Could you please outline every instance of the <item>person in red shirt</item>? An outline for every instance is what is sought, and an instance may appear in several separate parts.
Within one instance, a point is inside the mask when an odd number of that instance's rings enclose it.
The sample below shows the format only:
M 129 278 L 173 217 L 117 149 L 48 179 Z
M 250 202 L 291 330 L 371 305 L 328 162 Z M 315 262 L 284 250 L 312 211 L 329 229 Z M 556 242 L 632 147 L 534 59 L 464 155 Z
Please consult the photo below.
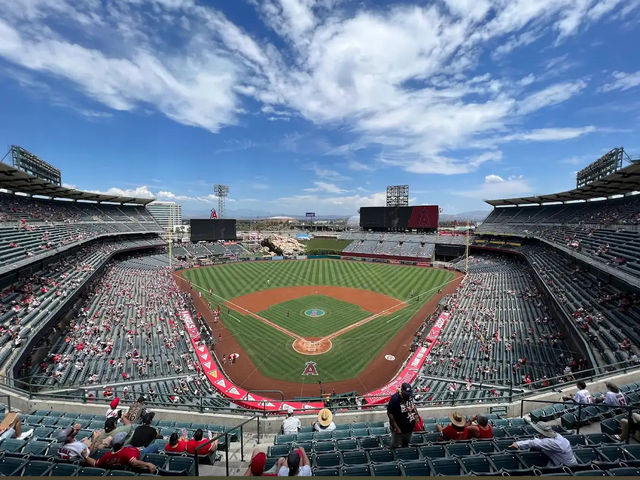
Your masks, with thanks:
M 113 437 L 112 442 L 112 451 L 106 453 L 98 459 L 95 465 L 100 468 L 111 468 L 123 466 L 128 466 L 140 469 L 147 469 L 152 474 L 157 472 L 156 466 L 151 463 L 140 461 L 141 454 L 138 448 L 130 446 L 124 447 L 127 436 L 127 432 L 120 432 Z
M 492 427 L 489 423 L 487 417 L 483 415 L 478 415 L 472 419 L 470 424 L 468 427 L 469 434 L 471 438 L 488 439 L 493 438 L 493 434 Z
M 448 415 L 451 423 L 445 427 L 438 424 L 436 426 L 437 431 L 442 433 L 443 437 L 447 440 L 465 440 L 469 439 L 469 431 L 467 427 L 466 417 L 458 412 L 454 412 Z
M 191 454 L 195 453 L 196 448 L 208 442 L 210 440 L 207 438 L 203 438 L 204 434 L 202 429 L 197 429 L 194 434 L 193 438 L 187 442 L 187 452 Z M 209 448 L 205 447 L 197 451 L 199 455 L 206 455 L 215 452 L 218 444 L 218 440 L 216 440 L 207 447 Z
M 180 453 L 186 451 L 188 442 L 186 438 L 180 438 L 176 432 L 171 434 L 169 441 L 165 446 L 165 451 L 168 452 Z

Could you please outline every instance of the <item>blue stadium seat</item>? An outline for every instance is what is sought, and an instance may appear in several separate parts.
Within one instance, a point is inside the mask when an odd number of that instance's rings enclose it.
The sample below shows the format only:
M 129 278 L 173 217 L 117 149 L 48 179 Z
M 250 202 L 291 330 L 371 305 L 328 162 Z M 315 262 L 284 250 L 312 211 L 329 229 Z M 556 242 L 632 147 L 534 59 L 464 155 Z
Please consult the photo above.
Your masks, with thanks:
M 409 476 L 426 477 L 431 475 L 431 470 L 428 462 L 424 460 L 414 460 L 412 461 L 404 461 L 400 463 L 401 468 L 404 476 Z
M 370 476 L 371 474 L 369 465 L 354 465 L 352 466 L 348 466 L 342 467 L 341 472 L 340 472 L 342 476 Z
M 395 462 L 389 462 L 387 463 L 374 463 L 371 467 L 371 469 L 373 476 L 396 476 L 394 477 L 402 476 L 402 471 L 399 464 Z
M 349 451 L 342 452 L 343 464 L 346 465 L 357 465 L 368 464 L 368 458 L 365 451 L 361 450 L 355 450 Z

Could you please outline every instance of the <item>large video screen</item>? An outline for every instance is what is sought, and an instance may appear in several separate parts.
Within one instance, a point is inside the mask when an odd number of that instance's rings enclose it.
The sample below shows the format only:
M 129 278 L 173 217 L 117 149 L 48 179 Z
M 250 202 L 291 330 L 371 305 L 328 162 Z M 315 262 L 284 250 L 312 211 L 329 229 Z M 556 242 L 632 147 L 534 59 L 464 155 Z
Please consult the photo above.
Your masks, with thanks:
M 236 219 L 190 219 L 190 237 L 192 242 L 205 241 L 232 240 L 236 239 Z
M 360 208 L 360 226 L 364 229 L 390 231 L 423 230 L 438 229 L 439 208 L 436 204 L 435 206 L 392 207 L 364 207 Z
M 427 206 L 413 206 L 408 226 L 412 229 L 437 229 L 439 221 L 439 206 L 435 205 L 431 205 Z

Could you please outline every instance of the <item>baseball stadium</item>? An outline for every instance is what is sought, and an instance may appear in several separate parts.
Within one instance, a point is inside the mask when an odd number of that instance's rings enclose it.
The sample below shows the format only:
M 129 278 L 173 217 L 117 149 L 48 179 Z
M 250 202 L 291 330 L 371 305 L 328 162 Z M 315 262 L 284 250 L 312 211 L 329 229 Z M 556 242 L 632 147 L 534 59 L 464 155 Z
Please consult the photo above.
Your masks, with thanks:
M 0 159 L 0 407 L 0 474 L 4 476 L 91 477 L 150 476 L 390 476 L 394 477 L 625 476 L 640 478 L 640 155 L 636 154 L 639 72 L 630 72 L 637 21 L 639 2 L 417 2 L 247 1 L 220 6 L 198 1 L 82 2 L 17 2 L 0 7 L 0 95 L 6 112 L 0 133 L 9 146 Z M 576 104 L 580 95 L 594 95 L 595 101 Z

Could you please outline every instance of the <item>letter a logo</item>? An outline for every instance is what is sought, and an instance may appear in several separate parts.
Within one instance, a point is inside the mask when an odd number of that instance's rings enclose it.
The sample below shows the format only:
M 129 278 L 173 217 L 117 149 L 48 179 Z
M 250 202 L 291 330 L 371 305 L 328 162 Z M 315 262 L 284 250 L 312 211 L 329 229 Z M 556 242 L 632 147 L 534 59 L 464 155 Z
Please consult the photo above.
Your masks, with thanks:
M 312 361 L 308 362 L 306 362 L 305 368 L 302 374 L 303 375 L 318 375 L 316 365 L 316 363 Z

